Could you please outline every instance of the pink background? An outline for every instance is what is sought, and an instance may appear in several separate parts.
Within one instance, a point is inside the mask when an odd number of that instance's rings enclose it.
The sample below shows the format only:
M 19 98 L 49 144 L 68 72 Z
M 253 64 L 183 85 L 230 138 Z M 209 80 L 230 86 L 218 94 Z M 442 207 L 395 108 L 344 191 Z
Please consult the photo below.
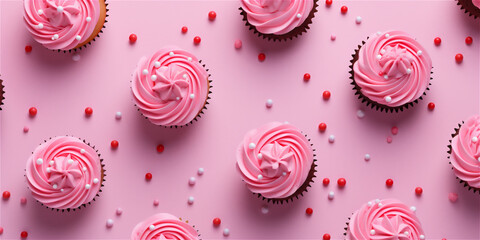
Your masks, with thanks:
M 21 231 L 28 231 L 30 239 L 128 239 L 135 224 L 156 212 L 167 212 L 190 220 L 205 239 L 223 239 L 222 230 L 226 227 L 232 232 L 228 239 L 319 239 L 325 233 L 330 233 L 333 239 L 342 239 L 347 218 L 364 203 L 372 199 L 393 197 L 416 207 L 428 239 L 480 239 L 480 195 L 466 190 L 456 180 L 446 158 L 448 141 L 456 124 L 479 111 L 480 21 L 464 14 L 454 1 L 337 1 L 329 8 L 325 7 L 322 0 L 308 34 L 287 43 L 274 43 L 258 38 L 244 26 L 238 11 L 239 1 L 109 1 L 110 16 L 104 32 L 94 44 L 80 52 L 81 61 L 72 61 L 72 54 L 52 52 L 34 42 L 25 28 L 22 16 L 22 0 L 9 1 L 1 0 L 0 71 L 6 87 L 6 101 L 1 115 L 1 191 L 9 190 L 13 196 L 7 201 L 0 201 L 0 225 L 5 229 L 1 239 L 18 239 Z M 426 48 L 433 59 L 434 71 L 432 85 L 427 97 L 412 109 L 399 114 L 387 114 L 370 110 L 356 100 L 349 84 L 349 61 L 355 47 L 371 33 L 391 29 L 405 30 L 415 36 Z M 245 132 L 269 121 L 290 121 L 309 135 L 318 153 L 318 177 L 309 192 L 300 200 L 282 206 L 267 204 L 251 195 L 235 170 L 235 151 Z M 213 79 L 212 102 L 200 120 L 187 128 L 169 129 L 154 126 L 140 116 L 133 104 L 129 86 L 131 74 L 141 56 L 149 55 L 162 46 L 175 44 L 194 53 L 207 64 Z M 72 213 L 58 213 L 45 209 L 32 198 L 27 188 L 24 173 L 25 162 L 36 146 L 48 137 L 67 134 L 85 138 L 99 149 L 106 163 L 107 175 L 104 190 L 99 199 L 86 209 Z M 393 125 L 399 126 L 399 132 L 388 145 L 386 140 Z M 340 177 L 347 178 L 347 186 L 342 190 L 337 189 L 336 180 Z M 34 119 L 28 118 L 28 107 L 36 106 L 39 112 Z M 133 46 L 128 43 L 129 33 L 137 33 L 138 41 Z M 93 117 L 84 118 L 84 109 L 87 105 L 94 109 Z M 217 11 L 217 19 L 213 22 L 206 20 L 209 10 Z M 328 102 L 321 99 L 321 92 L 331 90 L 332 96 Z M 319 133 L 317 127 L 320 122 L 326 122 L 328 126 L 326 133 Z M 221 228 L 214 228 L 211 222 L 214 217 L 222 218 Z M 449 192 L 458 193 L 458 201 L 452 204 L 448 199 Z M 110 150 L 110 142 L 114 138 L 121 143 L 117 150 Z M 456 53 L 464 54 L 464 63 L 456 64 L 454 58 Z M 339 7 L 346 3 L 350 9 L 346 15 L 340 15 Z M 236 39 L 243 40 L 243 48 L 235 51 L 233 44 Z M 424 192 L 420 198 L 413 193 L 416 186 L 423 186 Z M 266 52 L 266 62 L 257 62 L 258 52 Z M 165 144 L 165 152 L 158 154 L 155 148 L 158 143 Z M 109 217 L 115 221 L 113 228 L 107 229 L 104 224 Z M 198 34 L 202 39 L 200 46 L 193 46 L 192 40 Z M 194 188 L 187 185 L 190 176 L 198 177 Z M 147 183 L 143 177 L 147 171 L 153 173 L 153 180 Z M 313 75 L 309 83 L 302 82 L 305 71 Z M 464 40 L 469 34 L 475 41 L 471 46 L 465 45 Z M 442 38 L 441 47 L 435 47 L 432 40 L 438 36 Z M 271 109 L 265 109 L 265 101 L 270 98 L 275 102 Z M 385 187 L 387 177 L 396 181 L 391 189 Z M 433 112 L 426 110 L 430 100 L 437 105 Z M 325 176 L 331 179 L 330 185 L 326 187 L 320 182 Z M 122 217 L 114 216 L 117 207 L 125 209 Z M 365 118 L 357 119 L 357 109 L 365 110 Z M 309 217 L 304 214 L 307 207 L 314 208 L 314 214 Z M 33 50 L 29 55 L 24 52 L 25 45 L 33 45 Z M 199 167 L 205 168 L 205 174 L 200 177 L 195 175 Z M 335 199 L 330 201 L 326 198 L 329 191 L 335 191 Z M 18 199 L 26 196 L 29 202 L 23 207 Z M 120 122 L 114 118 L 117 111 L 124 113 Z M 184 24 L 190 29 L 185 35 L 179 32 Z M 329 134 L 335 134 L 335 144 L 328 143 Z M 373 157 L 368 163 L 362 159 L 367 152 Z M 189 207 L 186 199 L 195 196 L 195 203 Z M 268 206 L 269 214 L 262 214 L 261 206 Z M 360 25 L 355 24 L 356 15 L 364 20 Z M 158 208 L 152 205 L 154 199 L 161 200 Z M 330 34 L 336 34 L 338 40 L 330 41 Z M 23 126 L 28 126 L 31 132 L 23 133 Z

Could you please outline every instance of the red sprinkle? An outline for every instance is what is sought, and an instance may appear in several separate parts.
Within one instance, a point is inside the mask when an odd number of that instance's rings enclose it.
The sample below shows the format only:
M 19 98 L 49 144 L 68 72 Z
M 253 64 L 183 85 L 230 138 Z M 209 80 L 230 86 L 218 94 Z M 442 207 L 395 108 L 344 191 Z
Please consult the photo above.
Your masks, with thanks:
M 214 218 L 213 220 L 213 224 L 216 228 L 217 227 L 221 224 L 221 219 L 217 217 L 218 218 Z
M 423 193 L 423 189 L 420 187 L 416 187 L 415 190 L 416 195 L 421 195 Z
M 311 208 L 307 208 L 306 211 L 307 216 L 308 215 L 312 215 L 313 213 L 313 209 Z
M 25 46 L 25 51 L 26 53 L 30 53 L 32 50 L 32 46 L 28 45 Z
M 119 145 L 119 142 L 117 140 L 113 140 L 112 142 L 111 140 L 111 148 L 113 149 L 117 149 Z
M 323 185 L 327 186 L 327 184 L 328 186 L 330 182 L 329 178 L 324 178 L 323 181 Z
M 0 227 L 0 235 L 3 234 L 4 229 L 2 228 L 4 227 Z
M 137 40 L 137 36 L 134 34 L 130 34 L 129 39 L 130 43 L 132 43 L 132 44 L 136 42 Z
M 147 181 L 150 181 L 152 178 L 153 177 L 151 173 L 146 173 L 145 178 Z
M 31 107 L 29 110 L 29 115 L 32 117 L 36 116 L 37 112 L 37 109 L 35 107 Z
M 306 82 L 310 80 L 311 76 L 309 73 L 305 73 L 303 79 L 305 80 L 303 81 L 307 81 Z
M 459 53 L 460 54 L 456 54 L 455 57 L 455 59 L 457 63 L 461 63 L 463 60 L 463 55 Z
M 388 144 L 389 143 L 392 143 L 393 140 L 391 136 L 388 136 L 386 140 Z
M 326 130 L 327 126 L 325 123 L 320 123 L 318 127 L 319 131 L 324 132 Z
M 346 14 L 348 10 L 348 7 L 346 6 L 342 6 L 341 8 L 341 12 L 342 14 Z
M 193 40 L 194 44 L 196 45 L 200 44 L 201 40 L 202 39 L 198 36 L 195 36 Z
M 473 42 L 473 38 L 469 36 L 467 38 L 466 36 L 465 42 L 467 45 L 471 45 Z
M 323 94 L 323 99 L 325 100 L 329 100 L 329 99 L 331 95 L 332 94 L 328 91 L 324 91 Z
M 208 13 L 208 17 L 210 21 L 211 21 L 215 20 L 216 16 L 216 12 L 215 11 L 211 11 Z
M 85 107 L 85 115 L 90 116 L 93 114 L 93 109 L 91 107 L 87 107 L 86 109 Z
M 11 195 L 9 191 L 4 191 L 2 195 L 2 196 L 4 200 L 8 200 L 9 199 Z
M 262 62 L 266 59 L 266 55 L 264 53 L 260 53 L 259 55 L 258 53 L 258 60 Z
M 428 109 L 430 110 L 434 110 L 435 106 L 436 105 L 432 102 L 428 103 Z
M 346 184 L 346 180 L 343 178 L 339 178 L 337 181 L 337 183 L 339 186 L 340 187 L 344 187 Z
M 398 133 L 398 127 L 394 126 L 391 128 L 391 132 L 393 135 L 397 135 Z
M 439 46 L 441 43 L 441 38 L 440 37 L 436 37 L 434 40 L 434 44 L 437 46 Z
M 20 235 L 22 239 L 23 238 L 27 238 L 28 236 L 28 232 L 26 231 L 22 231 Z
M 333 1 L 331 0 L 326 0 L 325 3 L 327 7 L 331 6 Z
M 158 144 L 156 148 L 158 153 L 162 153 L 163 152 L 165 148 L 164 149 L 164 145 L 160 144 L 159 145 Z
M 392 187 L 393 185 L 393 180 L 391 179 L 387 179 L 386 182 L 387 187 Z
M 181 28 L 181 32 L 185 34 L 186 33 L 188 32 L 188 27 L 184 26 Z
M 323 235 L 323 240 L 330 240 L 331 238 L 330 234 L 327 233 Z

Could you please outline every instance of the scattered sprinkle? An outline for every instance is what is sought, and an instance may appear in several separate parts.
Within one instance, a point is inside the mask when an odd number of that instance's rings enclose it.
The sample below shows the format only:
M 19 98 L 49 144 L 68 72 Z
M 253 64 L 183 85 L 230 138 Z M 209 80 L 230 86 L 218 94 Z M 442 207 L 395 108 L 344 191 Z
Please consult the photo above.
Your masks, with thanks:
M 230 234 L 230 230 L 227 228 L 226 227 L 223 231 L 223 235 L 225 236 L 229 236 Z
M 269 211 L 268 206 L 262 206 L 261 210 L 262 214 L 268 214 Z
M 265 53 L 259 53 L 258 55 L 258 59 L 261 63 L 262 62 L 266 59 L 266 57 Z
M 344 178 L 339 178 L 337 181 L 338 186 L 340 187 L 344 187 L 346 184 L 346 179 Z
M 455 55 L 455 61 L 460 64 L 461 63 L 463 62 L 463 55 L 459 53 Z
M 428 103 L 428 106 L 427 106 L 430 111 L 434 110 L 435 108 L 435 104 L 432 102 Z
M 158 153 L 162 153 L 163 152 L 165 148 L 164 145 L 160 144 L 158 144 L 156 148 L 156 149 Z
M 20 199 L 20 203 L 23 205 L 25 205 L 27 203 L 27 199 L 25 197 L 21 197 Z
M 121 214 L 122 216 L 123 210 L 122 208 L 121 208 L 117 208 L 116 211 L 116 215 L 120 216 Z
M 398 127 L 394 126 L 391 128 L 391 132 L 393 135 L 397 135 L 398 133 Z
M 192 196 L 191 195 L 188 199 L 188 204 L 192 205 L 194 202 L 194 197 Z
M 357 25 L 358 24 L 361 24 L 362 20 L 362 17 L 358 16 L 357 16 L 355 21 Z
M 119 120 L 122 118 L 122 112 L 118 111 L 117 113 L 116 111 L 115 117 L 118 121 Z
M 201 38 L 199 36 L 195 36 L 193 40 L 193 41 L 195 45 L 199 45 L 201 41 Z
M 364 159 L 365 161 L 369 161 L 371 158 L 370 154 L 365 154 Z
M 210 11 L 208 14 L 208 18 L 210 21 L 214 21 L 216 19 L 216 15 L 217 16 L 215 11 Z
M 238 39 L 236 41 L 235 39 L 234 45 L 235 49 L 240 49 L 242 46 L 242 41 Z
M 467 37 L 466 37 L 465 41 L 466 45 L 471 45 L 473 42 L 473 38 L 469 36 Z
M 391 136 L 388 136 L 386 140 L 388 144 L 389 143 L 392 143 L 393 140 Z
M 76 62 L 80 61 L 81 57 L 79 54 L 75 54 L 73 55 L 72 56 L 72 60 Z
M 440 37 L 436 37 L 434 40 L 434 44 L 437 46 L 440 46 L 441 42 L 441 38 Z
M 159 201 L 158 199 L 154 199 L 153 204 L 154 206 L 158 206 L 160 202 Z
M 203 168 L 199 168 L 197 172 L 198 175 L 200 176 L 204 174 L 204 169 Z
M 188 27 L 184 26 L 181 28 L 181 32 L 184 34 L 188 32 Z
M 113 219 L 107 219 L 106 223 L 106 227 L 109 228 L 113 227 L 113 223 L 114 223 Z
M 342 6 L 341 9 L 340 8 L 342 14 L 346 14 L 348 10 L 348 7 L 346 6 Z
M 329 178 L 324 178 L 323 180 L 323 184 L 324 186 L 328 186 L 330 182 Z
M 336 39 L 336 35 L 335 34 L 331 34 L 330 39 L 331 41 L 335 41 Z
M 137 35 L 135 34 L 130 34 L 129 37 L 129 42 L 132 44 L 136 42 L 137 40 Z
M 190 186 L 191 186 L 195 185 L 196 181 L 195 177 L 190 177 L 188 182 Z
M 269 108 L 271 108 L 273 105 L 273 100 L 271 99 L 267 99 L 266 103 L 266 107 Z
M 458 194 L 456 193 L 449 193 L 448 198 L 450 201 L 450 202 L 455 203 L 458 199 Z
M 357 110 L 357 113 L 356 114 L 359 119 L 361 119 L 365 117 L 365 114 L 363 110 Z
M 311 208 L 307 208 L 305 212 L 306 212 L 307 215 L 312 215 L 313 213 L 313 209 Z
M 24 126 L 23 131 L 25 133 L 29 132 L 29 127 L 28 126 Z
M 330 200 L 334 199 L 334 192 L 332 191 L 331 190 L 328 194 L 328 199 Z
M 217 227 L 221 224 L 221 219 L 217 217 L 212 220 L 214 221 L 212 221 L 214 226 Z
M 334 143 L 335 139 L 335 136 L 334 135 L 330 135 L 328 140 L 330 143 Z

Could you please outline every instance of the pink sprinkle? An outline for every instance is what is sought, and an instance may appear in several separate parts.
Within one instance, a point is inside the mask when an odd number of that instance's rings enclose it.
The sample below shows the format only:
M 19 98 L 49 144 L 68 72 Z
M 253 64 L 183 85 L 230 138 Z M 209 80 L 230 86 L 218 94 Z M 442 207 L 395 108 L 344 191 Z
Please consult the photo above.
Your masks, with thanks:
M 121 214 L 122 216 L 123 210 L 122 208 L 121 208 L 117 208 L 116 211 L 116 215 L 120 216 Z
M 242 41 L 240 40 L 235 40 L 234 45 L 234 46 L 236 49 L 240 49 L 242 46 Z
M 336 35 L 332 34 L 330 38 L 332 40 L 330 41 L 335 41 L 336 39 Z
M 24 205 L 27 203 L 27 199 L 24 197 L 23 196 L 20 200 L 20 202 L 23 206 Z
M 114 223 L 112 219 L 107 219 L 106 223 L 106 227 L 109 228 L 113 227 L 113 223 Z
M 458 194 L 454 193 L 449 193 L 448 197 L 451 202 L 454 203 L 458 200 Z
M 23 132 L 26 133 L 29 131 L 29 127 L 25 126 L 23 129 Z
M 154 207 L 155 206 L 158 206 L 159 204 L 159 200 L 157 199 L 156 198 L 153 202 Z
M 3 227 L 0 227 L 0 234 L 3 234 L 3 230 L 4 231 Z
M 398 127 L 395 126 L 391 128 L 391 132 L 393 135 L 397 135 L 398 133 Z
M 393 139 L 391 138 L 393 137 L 389 136 L 387 138 L 387 143 L 391 143 Z

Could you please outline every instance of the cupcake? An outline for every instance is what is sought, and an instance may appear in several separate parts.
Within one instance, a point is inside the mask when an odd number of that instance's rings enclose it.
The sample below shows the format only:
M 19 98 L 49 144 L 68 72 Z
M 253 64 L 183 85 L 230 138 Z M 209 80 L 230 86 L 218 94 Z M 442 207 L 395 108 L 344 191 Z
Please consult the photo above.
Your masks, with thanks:
M 405 33 L 400 31 L 388 31 L 383 33 L 379 32 L 370 36 L 367 41 L 362 43 L 352 56 L 350 70 L 353 89 L 360 100 L 373 108 L 381 111 L 385 110 L 386 112 L 401 111 L 405 108 L 411 107 L 418 102 L 429 88 L 431 78 L 432 62 L 428 54 L 425 50 L 416 40 Z
M 415 207 L 410 208 L 398 200 L 392 199 L 387 199 L 381 200 L 377 199 L 367 203 L 354 213 L 347 224 L 346 232 L 345 235 L 347 240 L 385 240 L 389 239 L 406 240 L 420 240 L 425 239 L 425 235 L 419 220 L 415 214 Z
M 480 17 L 480 0 L 456 0 L 458 1 L 457 5 L 460 5 L 461 9 L 462 9 L 466 12 L 465 13 L 469 14 L 469 16 L 473 16 L 476 20 L 477 17 Z
M 131 88 L 135 103 L 142 115 L 148 119 L 152 124 L 168 127 L 172 127 L 185 126 L 191 123 L 199 117 L 208 102 L 211 84 L 210 76 L 202 63 L 193 54 L 176 47 L 167 47 L 155 52 L 151 57 L 142 57 L 139 62 L 135 71 L 131 84 Z
M 459 124 L 459 128 L 456 128 L 449 145 L 449 159 L 455 174 L 462 184 L 470 190 L 480 193 L 480 115 L 474 115 L 462 124 Z
M 105 0 L 24 0 L 24 19 L 28 30 L 36 41 L 51 50 L 68 51 L 80 49 L 95 40 L 104 27 L 104 23 L 106 22 L 107 12 L 106 4 Z
M 275 203 L 280 203 L 287 202 L 296 198 L 304 193 L 313 181 L 316 166 L 314 150 L 306 136 L 294 126 L 288 123 L 272 122 L 250 131 L 245 136 L 237 151 L 237 167 L 242 179 L 246 184 L 249 190 L 266 200 Z
M 102 160 L 96 150 L 84 141 L 74 137 L 66 136 L 63 136 L 50 139 L 38 146 L 28 160 L 26 166 L 26 176 L 29 188 L 34 198 L 39 202 L 48 208 L 54 209 L 58 211 L 67 211 L 79 209 L 94 201 L 103 186 L 104 177 L 105 177 Z
M 4 104 L 3 101 L 5 99 L 4 94 L 5 94 L 4 90 L 3 81 L 4 80 L 0 79 L 0 110 L 2 110 L 2 105 Z
M 131 240 L 150 240 L 165 239 L 188 240 L 195 240 L 199 239 L 199 235 L 197 231 L 193 227 L 188 224 L 188 221 L 184 222 L 180 219 L 170 214 L 166 213 L 159 213 L 137 224 L 134 228 L 131 235 Z
M 241 0 L 241 5 L 240 10 L 246 25 L 257 34 L 262 37 L 273 41 L 292 39 L 293 37 L 297 37 L 308 30 L 317 8 L 317 0 L 282 0 L 284 1 L 272 0 L 259 1 L 257 0 Z

